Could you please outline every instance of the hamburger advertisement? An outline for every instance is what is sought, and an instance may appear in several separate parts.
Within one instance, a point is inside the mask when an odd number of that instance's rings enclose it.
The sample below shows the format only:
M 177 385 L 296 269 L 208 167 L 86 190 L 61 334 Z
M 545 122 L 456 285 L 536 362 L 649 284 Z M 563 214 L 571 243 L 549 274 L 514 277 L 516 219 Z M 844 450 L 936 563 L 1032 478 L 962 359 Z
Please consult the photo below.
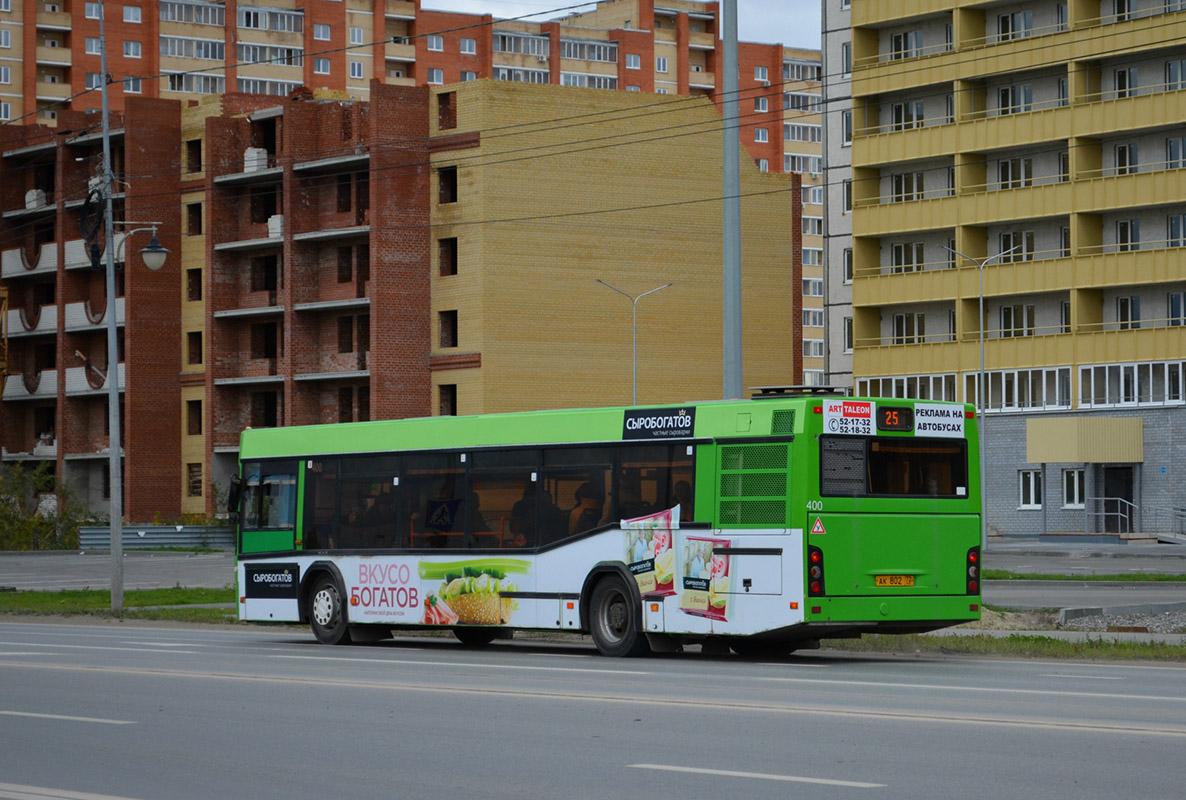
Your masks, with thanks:
M 730 583 L 729 569 L 731 557 L 725 552 L 731 544 L 730 540 L 699 537 L 687 537 L 683 549 L 682 592 L 680 598 L 680 608 L 685 612 L 719 621 L 727 621 L 727 601 Z
M 478 559 L 474 560 L 443 562 L 421 562 L 418 567 L 420 579 L 425 580 L 422 623 L 428 625 L 507 625 L 518 606 L 516 601 L 502 595 L 519 591 L 512 574 L 527 574 L 531 562 L 517 559 Z
M 676 556 L 673 544 L 674 538 L 673 529 L 678 528 L 678 515 L 674 509 L 667 509 L 657 513 L 622 521 L 621 527 L 625 533 L 626 562 L 631 573 L 635 577 L 641 594 L 675 595 L 675 568 Z

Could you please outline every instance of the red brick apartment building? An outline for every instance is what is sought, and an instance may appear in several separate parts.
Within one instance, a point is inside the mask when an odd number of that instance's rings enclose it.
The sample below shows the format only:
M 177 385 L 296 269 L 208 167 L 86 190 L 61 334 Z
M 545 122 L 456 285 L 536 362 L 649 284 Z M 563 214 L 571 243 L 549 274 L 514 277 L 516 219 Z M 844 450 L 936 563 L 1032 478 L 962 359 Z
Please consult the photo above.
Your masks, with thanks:
M 707 98 L 658 109 L 656 95 L 486 79 L 441 87 L 393 86 L 374 80 L 362 101 L 341 92 L 299 90 L 290 97 L 229 93 L 195 102 L 131 96 L 111 118 L 117 219 L 162 222 L 159 238 L 172 252 L 162 271 L 148 271 L 137 254 L 148 234 L 113 243 L 122 268 L 114 307 L 106 305 L 102 272 L 91 270 L 79 230 L 101 146 L 98 114 L 63 110 L 54 125 L 0 125 L 0 259 L 9 296 L 10 365 L 0 406 L 0 456 L 7 461 L 51 461 L 84 501 L 103 511 L 107 486 L 106 315 L 114 312 L 120 328 L 125 517 L 133 521 L 217 510 L 217 496 L 235 467 L 239 434 L 246 427 L 628 403 L 631 395 L 629 309 L 596 278 L 639 292 L 669 281 L 674 287 L 648 298 L 639 314 L 639 401 L 652 404 L 720 395 L 720 117 Z M 761 173 L 750 164 L 742 175 L 745 385 L 795 383 L 803 379 L 799 176 Z

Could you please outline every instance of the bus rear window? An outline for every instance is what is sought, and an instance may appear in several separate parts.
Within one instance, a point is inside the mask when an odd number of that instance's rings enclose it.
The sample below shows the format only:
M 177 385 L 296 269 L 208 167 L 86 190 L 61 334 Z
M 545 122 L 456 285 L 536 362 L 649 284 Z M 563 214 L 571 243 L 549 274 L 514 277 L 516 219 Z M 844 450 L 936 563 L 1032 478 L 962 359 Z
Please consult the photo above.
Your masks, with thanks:
M 244 463 L 242 529 L 247 530 L 272 530 L 293 529 L 295 525 L 297 476 L 295 461 Z
M 842 436 L 821 436 L 820 441 L 821 450 L 820 495 L 858 497 L 865 496 L 968 497 L 967 449 L 965 440 L 930 439 L 897 437 L 869 438 Z

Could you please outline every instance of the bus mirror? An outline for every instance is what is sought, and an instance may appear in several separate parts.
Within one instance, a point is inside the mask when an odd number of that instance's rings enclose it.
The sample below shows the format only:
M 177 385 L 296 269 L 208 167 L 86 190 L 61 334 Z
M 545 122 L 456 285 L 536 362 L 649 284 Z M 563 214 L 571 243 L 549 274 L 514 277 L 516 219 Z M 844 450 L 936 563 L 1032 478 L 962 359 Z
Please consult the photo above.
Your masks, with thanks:
M 231 475 L 227 500 L 227 511 L 231 514 L 233 518 L 237 516 L 240 504 L 242 492 L 242 482 L 238 473 Z

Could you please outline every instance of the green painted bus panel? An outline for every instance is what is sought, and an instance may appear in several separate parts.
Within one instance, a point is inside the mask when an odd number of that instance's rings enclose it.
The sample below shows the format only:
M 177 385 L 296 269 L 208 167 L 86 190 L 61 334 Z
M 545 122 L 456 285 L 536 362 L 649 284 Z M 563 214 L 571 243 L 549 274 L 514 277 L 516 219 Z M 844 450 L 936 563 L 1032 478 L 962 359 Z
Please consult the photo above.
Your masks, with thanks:
M 820 548 L 823 553 L 825 594 L 830 597 L 857 596 L 879 597 L 965 594 L 966 586 L 964 575 L 968 550 L 980 544 L 979 518 L 973 515 L 931 514 L 855 514 L 821 513 L 811 516 L 808 544 Z M 876 576 L 911 576 L 914 586 L 875 586 Z
M 957 623 L 980 619 L 979 605 L 982 599 L 975 595 L 931 597 L 886 597 L 812 598 L 808 600 L 808 608 L 805 616 L 806 622 L 856 622 L 885 623 L 928 622 Z M 812 613 L 815 607 L 820 607 L 820 613 Z M 975 605 L 977 610 L 970 610 Z
M 283 530 L 279 531 L 246 531 L 241 534 L 242 538 L 240 553 L 251 553 L 281 551 L 290 551 L 294 549 L 294 532 L 290 530 Z

